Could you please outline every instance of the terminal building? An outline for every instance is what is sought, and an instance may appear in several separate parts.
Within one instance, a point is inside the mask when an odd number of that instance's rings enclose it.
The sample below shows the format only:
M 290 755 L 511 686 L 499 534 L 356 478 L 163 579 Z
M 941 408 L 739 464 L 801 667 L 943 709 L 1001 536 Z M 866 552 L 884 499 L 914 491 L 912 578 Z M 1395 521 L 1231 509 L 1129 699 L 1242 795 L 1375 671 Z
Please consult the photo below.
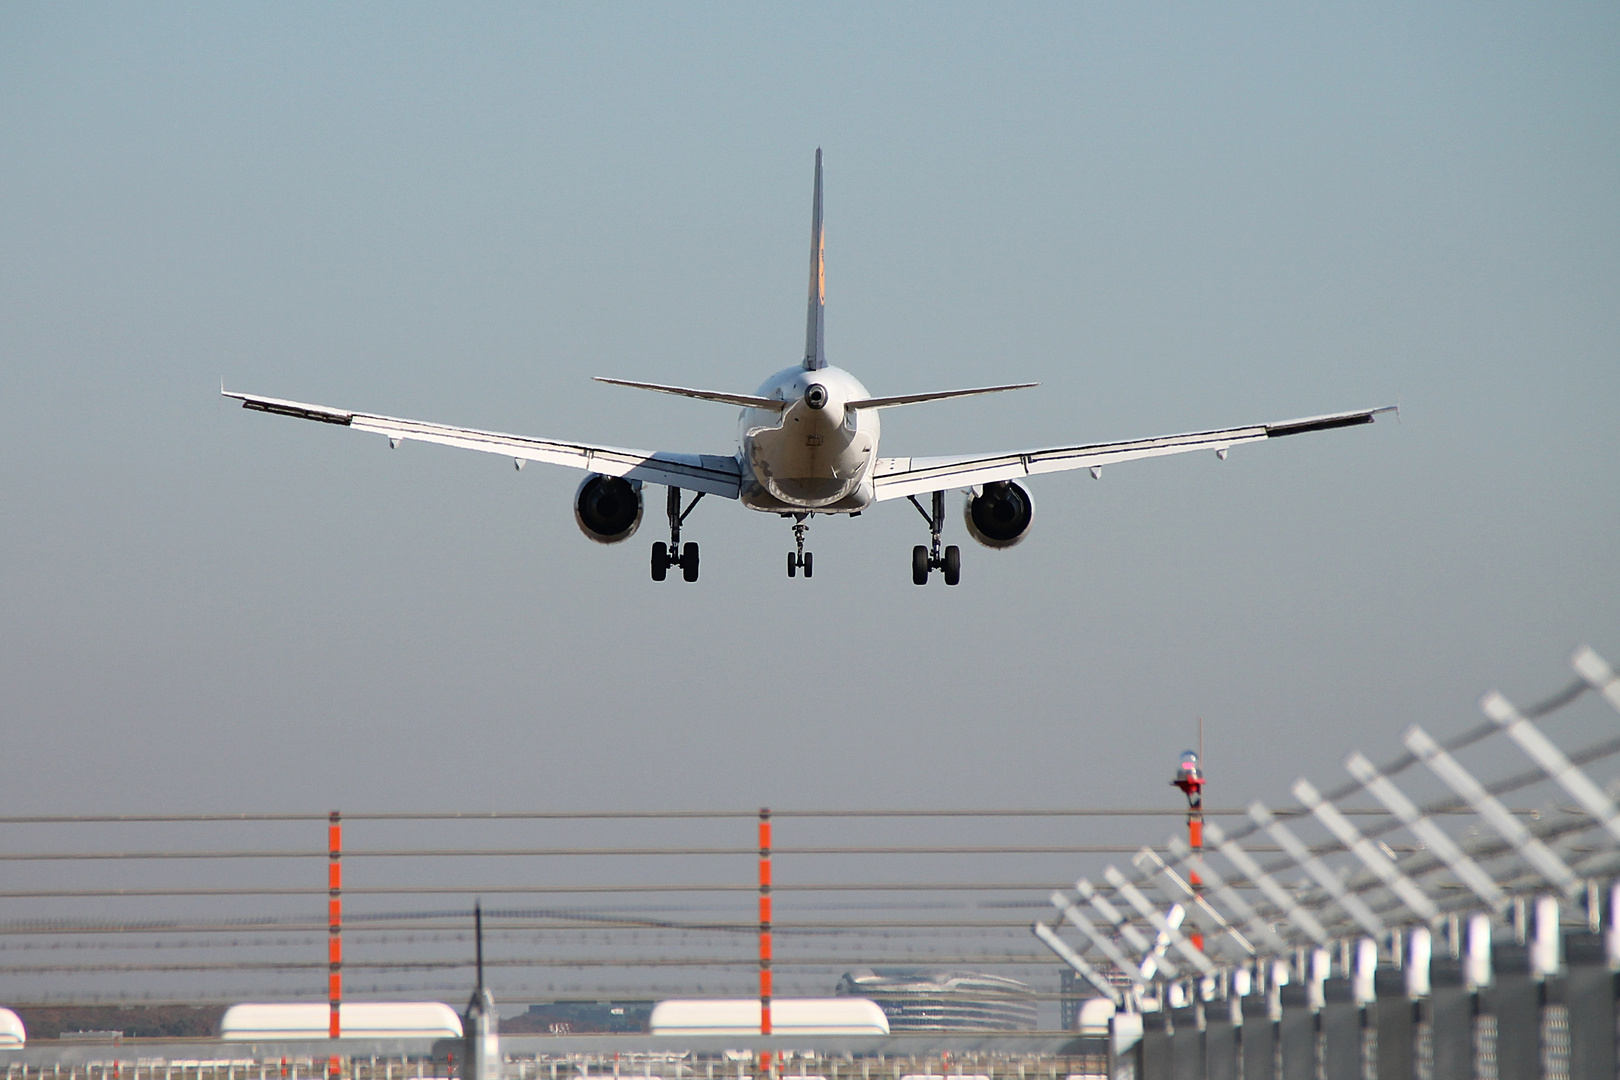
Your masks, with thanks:
M 565 1000 L 532 1004 L 528 1011 L 508 1020 L 502 1020 L 502 1031 L 511 1034 L 632 1034 L 645 1033 L 650 1030 L 650 1019 L 655 1003 L 651 1000 Z
M 1033 1030 L 1037 1027 L 1038 1009 L 1035 993 L 1027 984 L 998 975 L 958 970 L 891 968 L 861 968 L 844 973 L 835 991 L 836 995 L 864 997 L 878 1004 L 887 1018 L 891 1032 L 916 1031 L 1014 1031 Z

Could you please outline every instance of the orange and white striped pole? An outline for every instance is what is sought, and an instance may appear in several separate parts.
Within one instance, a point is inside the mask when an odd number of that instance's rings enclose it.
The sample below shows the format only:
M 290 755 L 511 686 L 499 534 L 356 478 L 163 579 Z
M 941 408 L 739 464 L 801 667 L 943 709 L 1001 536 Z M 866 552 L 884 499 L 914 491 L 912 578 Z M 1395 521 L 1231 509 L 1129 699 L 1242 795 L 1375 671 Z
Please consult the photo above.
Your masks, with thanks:
M 1203 815 L 1200 802 L 1199 807 L 1189 810 L 1188 819 L 1189 845 L 1197 857 L 1201 857 L 1203 848 Z M 1197 895 L 1202 893 L 1204 884 L 1198 872 L 1194 869 L 1190 874 L 1190 884 Z M 1195 929 L 1189 936 L 1192 945 L 1201 952 L 1205 947 L 1204 937 L 1201 931 Z
M 328 840 L 329 856 L 328 890 L 329 966 L 328 990 L 329 1008 L 329 1038 L 338 1039 L 341 1035 L 340 1015 L 342 991 L 342 874 L 341 869 L 342 839 L 341 814 L 335 810 L 329 814 Z M 329 1061 L 329 1076 L 338 1077 L 341 1072 L 340 1059 L 333 1054 Z
M 1203 790 L 1205 782 L 1201 767 L 1202 735 L 1202 721 L 1200 717 L 1199 726 L 1200 752 L 1184 751 L 1171 784 L 1181 790 L 1187 798 L 1188 805 L 1187 820 L 1189 845 L 1197 858 L 1201 856 L 1203 847 Z M 1188 935 L 1192 945 L 1201 951 L 1205 948 L 1203 934 L 1196 929 Z M 1204 884 L 1194 868 L 1189 875 L 1191 888 L 1200 895 Z
M 772 984 L 771 966 L 772 954 L 771 849 L 770 809 L 762 808 L 759 814 L 759 975 L 761 1014 L 760 1035 L 767 1036 L 772 1035 L 772 1016 L 771 1012 Z M 771 1057 L 767 1049 L 760 1054 L 761 1071 L 769 1076 Z

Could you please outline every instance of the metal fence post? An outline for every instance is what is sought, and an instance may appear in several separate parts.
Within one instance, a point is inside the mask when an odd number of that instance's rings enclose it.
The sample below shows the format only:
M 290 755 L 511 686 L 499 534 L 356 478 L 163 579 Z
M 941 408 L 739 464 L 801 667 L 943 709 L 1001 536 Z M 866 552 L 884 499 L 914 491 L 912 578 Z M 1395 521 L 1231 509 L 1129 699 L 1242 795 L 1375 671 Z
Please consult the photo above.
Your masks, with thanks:
M 1578 933 L 1565 936 L 1564 951 L 1568 965 L 1565 986 L 1570 1042 L 1570 1080 L 1614 1080 L 1616 1073 L 1616 975 L 1609 969 L 1606 944 L 1600 934 Z
M 1139 1038 L 1126 1049 L 1120 1049 L 1121 1033 L 1117 1030 L 1121 1019 L 1121 1014 L 1117 1013 L 1109 1021 L 1107 1071 L 1111 1080 L 1137 1080 L 1141 1076 L 1142 1042 Z M 899 1068 L 897 1064 L 895 1076 L 899 1077 Z
M 1242 1020 L 1241 1037 L 1242 1080 L 1275 1080 L 1275 1029 L 1269 1006 L 1261 987 L 1256 984 L 1249 994 L 1241 999 Z
M 1173 1080 L 1206 1080 L 1206 1034 L 1201 1014 L 1203 1010 L 1199 1002 L 1195 1001 L 1189 1005 L 1172 1011 L 1173 1038 L 1172 1049 L 1173 1064 L 1172 1069 Z
M 1500 944 L 1492 948 L 1493 983 L 1486 996 L 1489 1013 L 1495 1018 L 1496 1036 L 1495 1054 L 1498 1080 L 1541 1080 L 1541 990 L 1531 976 L 1528 949 L 1520 944 Z
M 1173 1080 L 1173 1045 L 1168 1013 L 1162 1007 L 1159 1011 L 1142 1013 L 1143 1030 L 1140 1059 L 1142 1080 Z
M 1205 1080 L 1237 1080 L 1237 1049 L 1236 1028 L 1233 1015 L 1236 997 L 1228 997 L 1206 1003 L 1204 1011 L 1205 1019 Z
M 1432 1080 L 1474 1080 L 1476 1073 L 1474 1038 L 1475 997 L 1466 984 L 1463 966 L 1458 960 L 1443 958 L 1430 962 L 1430 992 L 1424 1010 L 1432 1051 Z
M 1374 1005 L 1377 1040 L 1377 1075 L 1380 1080 L 1414 1080 L 1415 1023 L 1414 1007 L 1406 992 L 1406 975 L 1401 969 L 1381 965 L 1376 971 L 1374 977 L 1376 1000 Z
M 1311 1006 L 1309 985 L 1304 984 L 1282 986 L 1280 995 L 1281 1013 L 1278 1029 L 1282 1080 L 1317 1080 L 1317 1015 Z

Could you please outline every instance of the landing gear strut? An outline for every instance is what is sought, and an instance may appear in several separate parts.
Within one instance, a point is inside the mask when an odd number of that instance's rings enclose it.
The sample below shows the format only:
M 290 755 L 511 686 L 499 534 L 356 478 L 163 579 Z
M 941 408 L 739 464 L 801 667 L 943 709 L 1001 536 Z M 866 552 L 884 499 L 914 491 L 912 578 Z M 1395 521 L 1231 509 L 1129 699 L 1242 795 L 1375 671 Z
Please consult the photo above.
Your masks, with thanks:
M 669 567 L 681 567 L 683 579 L 688 582 L 697 582 L 699 573 L 699 551 L 697 543 L 689 542 L 682 547 L 680 539 L 681 525 L 704 496 L 705 492 L 698 492 L 683 512 L 681 508 L 681 490 L 670 486 L 667 498 L 667 512 L 671 535 L 668 545 L 661 541 L 653 544 L 651 554 L 651 576 L 654 581 L 664 581 Z
M 912 561 L 912 578 L 915 585 L 926 585 L 932 569 L 942 569 L 945 582 L 948 586 L 958 585 L 960 578 L 960 551 L 956 545 L 946 546 L 941 554 L 941 537 L 944 525 L 944 513 L 945 491 L 934 491 L 931 500 L 931 511 L 925 510 L 915 496 L 907 496 L 928 523 L 932 540 L 929 546 L 918 545 L 914 547 Z
M 787 557 L 787 576 L 791 578 L 796 576 L 797 571 L 802 569 L 804 578 L 808 579 L 812 577 L 813 563 L 813 554 L 804 551 L 805 538 L 808 528 L 808 514 L 794 514 L 795 521 L 793 528 L 796 548 L 795 552 L 790 552 Z

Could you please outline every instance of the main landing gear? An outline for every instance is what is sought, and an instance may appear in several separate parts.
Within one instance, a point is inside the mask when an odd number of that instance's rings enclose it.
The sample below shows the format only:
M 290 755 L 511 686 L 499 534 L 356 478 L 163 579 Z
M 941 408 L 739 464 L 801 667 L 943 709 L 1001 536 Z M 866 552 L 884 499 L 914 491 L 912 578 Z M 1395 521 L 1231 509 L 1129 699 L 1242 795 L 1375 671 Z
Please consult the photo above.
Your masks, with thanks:
M 932 569 L 942 569 L 945 583 L 949 586 L 958 585 L 960 578 L 960 551 L 956 545 L 945 546 L 942 556 L 940 543 L 944 525 L 944 512 L 945 492 L 936 491 L 932 493 L 931 507 L 933 512 L 925 511 L 914 495 L 908 498 L 929 524 L 931 542 L 929 546 L 918 545 L 914 547 L 912 561 L 912 581 L 917 586 L 927 585 Z
M 685 581 L 694 582 L 699 579 L 699 548 L 695 542 L 687 542 L 683 547 L 680 540 L 681 525 L 704 496 L 705 492 L 698 492 L 683 512 L 681 508 L 681 490 L 670 486 L 667 498 L 667 512 L 671 535 L 668 545 L 661 541 L 653 543 L 651 554 L 651 576 L 654 581 L 664 581 L 670 567 L 680 567 Z
M 808 528 L 808 514 L 793 514 L 795 521 L 793 528 L 796 548 L 795 552 L 787 553 L 787 576 L 792 579 L 800 569 L 803 575 L 806 579 L 812 578 L 813 560 L 812 553 L 804 551 L 805 538 Z

